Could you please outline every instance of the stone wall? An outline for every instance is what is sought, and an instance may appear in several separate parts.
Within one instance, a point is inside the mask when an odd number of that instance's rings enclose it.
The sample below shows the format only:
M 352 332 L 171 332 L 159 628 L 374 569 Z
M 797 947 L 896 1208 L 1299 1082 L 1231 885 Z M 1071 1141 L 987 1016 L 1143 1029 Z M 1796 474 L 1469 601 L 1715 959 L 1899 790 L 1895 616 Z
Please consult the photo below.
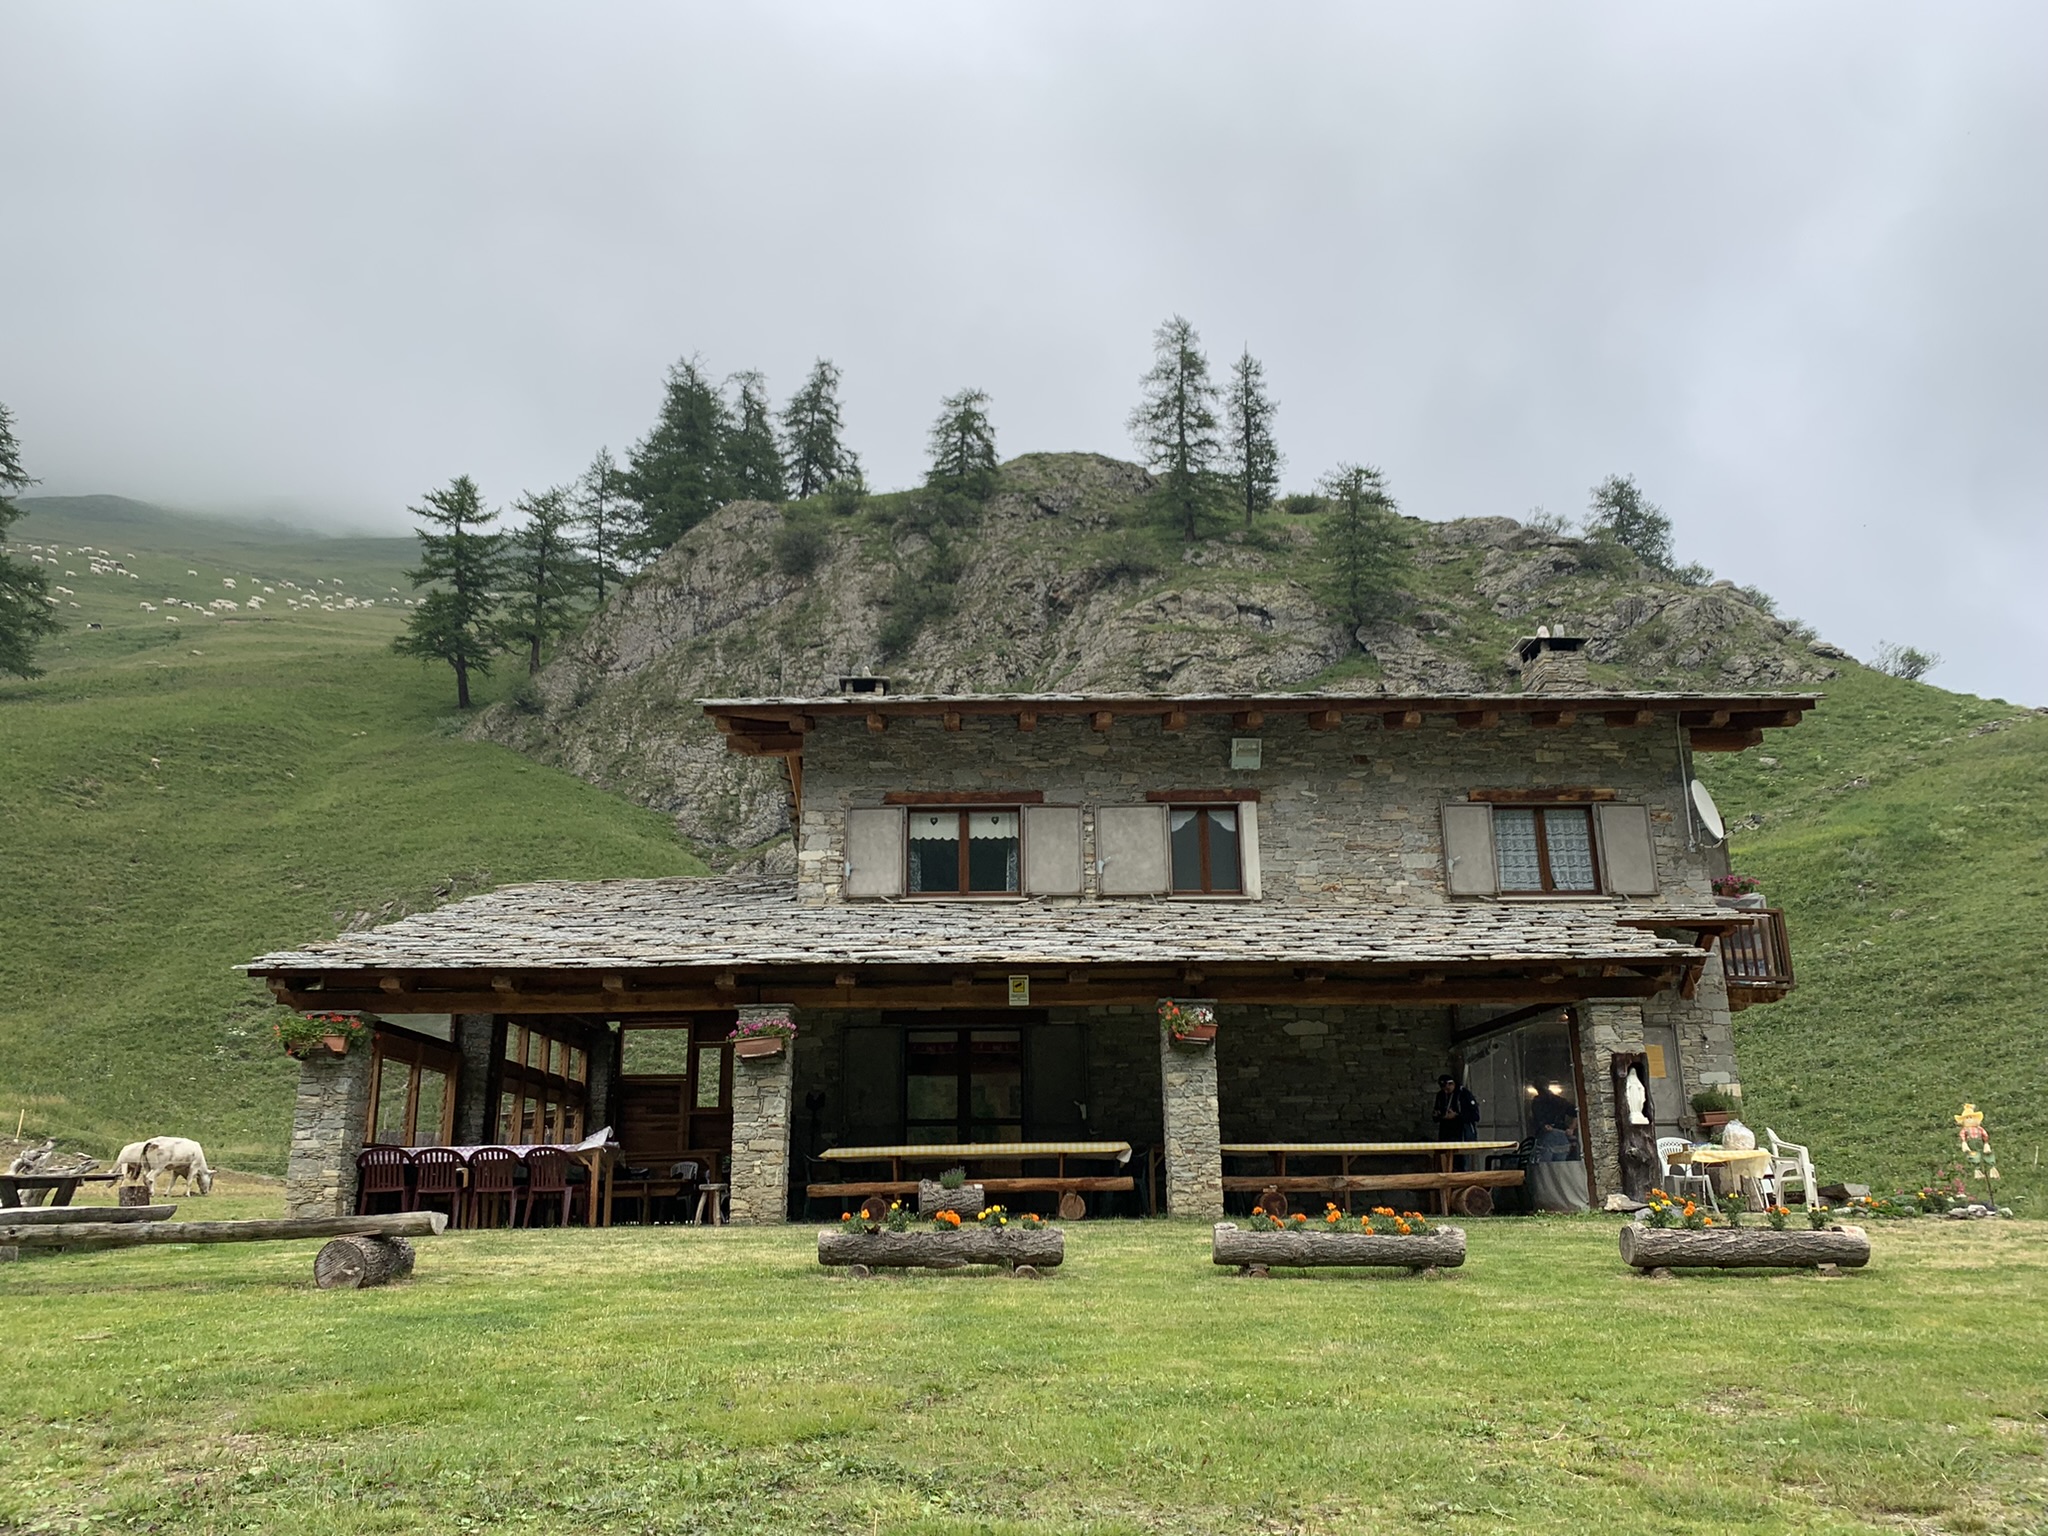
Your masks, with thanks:
M 1177 1046 L 1155 1022 L 1161 1071 L 1164 1136 L 1164 1203 L 1169 1216 L 1213 1220 L 1223 1215 L 1217 1056 L 1215 1046 Z
M 870 733 L 861 719 L 821 718 L 806 739 L 803 822 L 797 841 L 799 899 L 814 903 L 838 901 L 844 865 L 844 813 L 849 807 L 878 805 L 889 791 L 1042 791 L 1047 803 L 1082 806 L 1086 887 L 1094 893 L 1093 807 L 1141 802 L 1149 789 L 1258 788 L 1258 833 L 1265 900 L 1296 902 L 1343 900 L 1393 904 L 1444 902 L 1441 803 L 1473 789 L 1595 785 L 1649 807 L 1665 898 L 1710 901 L 1705 850 L 1689 849 L 1678 746 L 1668 722 L 1644 729 L 1609 729 L 1598 722 L 1542 732 L 1510 720 L 1495 728 L 1384 731 L 1374 716 L 1348 718 L 1335 730 L 1311 732 L 1302 716 L 1271 716 L 1258 732 L 1239 732 L 1227 720 L 1194 716 L 1183 731 L 1165 732 L 1156 720 L 1118 718 L 1108 732 L 1095 732 L 1083 718 L 1041 717 L 1034 732 L 1020 732 L 1010 716 L 969 716 L 951 733 L 937 720 L 892 720 L 884 733 Z M 1263 741 L 1263 767 L 1251 772 L 1229 770 L 1230 739 L 1247 733 Z
M 1642 1012 L 1644 1023 L 1673 1025 L 1677 1033 L 1684 1104 L 1678 1107 L 1677 1119 L 1691 1121 L 1690 1097 L 1707 1086 L 1727 1086 L 1739 1080 L 1727 990 L 1718 947 L 1707 961 L 1693 998 L 1689 1000 L 1670 990 L 1643 1001 Z
M 1217 1051 L 1224 1141 L 1433 1139 L 1435 1133 L 1429 1114 L 1439 1074 L 1454 1068 L 1448 1008 L 1315 1008 L 1264 1006 L 1228 1006 L 1220 1009 Z
M 493 1086 L 494 1068 L 504 1053 L 505 1023 L 493 1014 L 457 1014 L 451 1018 L 451 1040 L 461 1056 L 456 1092 L 454 1141 L 465 1146 L 497 1140 Z
M 739 1225 L 781 1224 L 787 1220 L 791 1150 L 791 1104 L 795 1053 L 802 1042 L 792 1040 L 780 1055 L 755 1059 L 734 1058 L 732 1104 L 733 1116 L 732 1146 L 727 1175 L 730 1220 Z M 754 1010 L 741 1008 L 742 1021 Z
M 364 1144 L 372 1053 L 368 1041 L 359 1041 L 345 1054 L 338 1057 L 323 1049 L 309 1054 L 301 1061 L 286 1179 L 286 1208 L 291 1217 L 317 1217 L 353 1214 L 356 1195 L 356 1158 Z
M 1618 1112 L 1609 1065 L 1615 1052 L 1641 1052 L 1644 1047 L 1644 1008 L 1632 1002 L 1596 1002 L 1579 1005 L 1581 1063 L 1587 1103 L 1582 1105 L 1581 1129 L 1593 1179 L 1595 1204 L 1623 1189 L 1619 1160 Z

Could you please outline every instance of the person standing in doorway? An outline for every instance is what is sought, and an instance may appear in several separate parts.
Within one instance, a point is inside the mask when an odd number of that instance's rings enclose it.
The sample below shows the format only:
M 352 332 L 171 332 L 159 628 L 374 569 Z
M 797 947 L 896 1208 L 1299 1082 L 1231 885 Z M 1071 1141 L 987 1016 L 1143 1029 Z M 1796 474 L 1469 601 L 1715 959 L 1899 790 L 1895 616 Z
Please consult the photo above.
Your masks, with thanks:
M 1439 1141 L 1477 1141 L 1480 1117 L 1480 1107 L 1475 1095 L 1452 1074 L 1446 1073 L 1439 1078 L 1439 1091 L 1435 1099 L 1432 1114 Z M 1454 1161 L 1457 1171 L 1466 1171 L 1468 1159 L 1461 1155 Z

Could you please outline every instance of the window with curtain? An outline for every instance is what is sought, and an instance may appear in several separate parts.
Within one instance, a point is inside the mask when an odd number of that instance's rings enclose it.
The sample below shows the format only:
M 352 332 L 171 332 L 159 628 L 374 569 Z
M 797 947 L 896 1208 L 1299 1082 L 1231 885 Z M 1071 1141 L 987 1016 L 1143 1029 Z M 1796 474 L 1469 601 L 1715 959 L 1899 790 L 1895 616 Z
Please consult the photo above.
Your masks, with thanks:
M 1495 807 L 1493 815 L 1493 832 L 1500 889 L 1505 892 L 1536 893 L 1596 893 L 1600 889 L 1595 866 L 1591 812 L 1583 806 L 1535 808 Z
M 1169 825 L 1172 860 L 1173 891 L 1188 894 L 1238 894 L 1243 891 L 1239 812 L 1235 807 L 1172 808 Z
M 906 816 L 907 852 L 907 892 L 924 895 L 1004 894 L 1020 891 L 1019 813 L 1015 810 L 947 810 L 912 809 Z

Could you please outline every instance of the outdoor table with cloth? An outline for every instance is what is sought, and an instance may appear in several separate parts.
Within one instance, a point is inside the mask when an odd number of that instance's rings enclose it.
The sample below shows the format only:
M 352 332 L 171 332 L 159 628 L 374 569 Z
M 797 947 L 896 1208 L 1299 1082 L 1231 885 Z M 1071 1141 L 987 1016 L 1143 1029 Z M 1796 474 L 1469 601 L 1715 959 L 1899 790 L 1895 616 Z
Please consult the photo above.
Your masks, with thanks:
M 586 1201 L 586 1226 L 611 1225 L 611 1177 L 619 1151 L 608 1126 L 574 1144 L 556 1143 L 483 1143 L 450 1147 L 467 1161 L 470 1155 L 486 1146 L 513 1152 L 523 1160 L 533 1151 L 545 1149 L 559 1151 L 585 1167 L 590 1181 L 590 1196 Z M 600 1193 L 603 1207 L 600 1216 Z
M 905 1164 L 921 1163 L 963 1167 L 975 1163 L 1055 1159 L 1056 1174 L 1031 1176 L 971 1177 L 990 1196 L 1023 1193 L 1079 1194 L 1133 1190 L 1136 1181 L 1128 1174 L 1102 1175 L 1068 1175 L 1067 1159 L 1112 1160 L 1121 1167 L 1128 1164 L 1133 1149 L 1127 1141 L 1039 1141 L 833 1147 L 818 1154 L 821 1160 L 836 1163 L 886 1162 L 891 1166 L 889 1179 L 812 1183 L 806 1188 L 809 1196 L 849 1198 L 915 1195 L 918 1180 L 905 1177 Z
M 1351 1193 L 1376 1190 L 1426 1191 L 1435 1196 L 1438 1211 L 1447 1210 L 1450 1191 L 1463 1188 L 1520 1186 L 1525 1180 L 1522 1169 L 1456 1170 L 1456 1157 L 1517 1148 L 1518 1143 L 1510 1141 L 1412 1141 L 1402 1142 L 1302 1143 L 1224 1143 L 1220 1150 L 1227 1156 L 1267 1156 L 1272 1168 L 1269 1176 L 1223 1176 L 1223 1191 L 1260 1193 L 1269 1188 L 1285 1193 L 1308 1192 L 1343 1195 L 1348 1209 Z M 1378 1157 L 1434 1158 L 1437 1170 L 1423 1173 L 1353 1173 L 1352 1159 Z M 1340 1170 L 1337 1174 L 1288 1174 L 1288 1155 L 1338 1159 Z
M 1765 1209 L 1761 1180 L 1770 1173 L 1771 1153 L 1761 1149 L 1732 1149 L 1716 1146 L 1705 1146 L 1671 1150 L 1666 1159 L 1666 1167 L 1681 1164 L 1724 1169 L 1739 1181 L 1741 1195 L 1750 1209 Z

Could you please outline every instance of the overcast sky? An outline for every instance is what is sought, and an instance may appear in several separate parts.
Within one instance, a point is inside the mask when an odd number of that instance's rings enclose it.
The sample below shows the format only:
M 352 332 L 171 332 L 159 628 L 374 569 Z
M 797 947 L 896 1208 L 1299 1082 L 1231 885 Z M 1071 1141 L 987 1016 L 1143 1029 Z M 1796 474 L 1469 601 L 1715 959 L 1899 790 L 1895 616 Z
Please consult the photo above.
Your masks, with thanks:
M 1602 474 L 1630 471 L 1678 523 L 1680 555 L 1759 586 L 1861 656 L 1889 638 L 1942 652 L 1944 685 L 2048 704 L 2048 89 L 2048 6 L 2017 5 L 885 5 L 127 5 L 7 0 L 0 19 L 0 389 L 42 487 L 401 529 L 420 491 L 468 471 L 494 501 L 573 476 L 601 443 L 622 450 L 652 419 L 664 367 L 692 351 L 715 373 L 762 368 L 779 400 L 820 354 L 842 366 L 850 438 L 882 489 L 913 481 L 938 397 L 970 383 L 993 393 L 1003 449 L 1131 452 L 1123 426 L 1159 320 L 1185 313 L 1221 364 L 1246 343 L 1268 366 L 1293 488 L 1345 458 L 1380 463 L 1407 511 L 1431 518 L 1579 511 Z

